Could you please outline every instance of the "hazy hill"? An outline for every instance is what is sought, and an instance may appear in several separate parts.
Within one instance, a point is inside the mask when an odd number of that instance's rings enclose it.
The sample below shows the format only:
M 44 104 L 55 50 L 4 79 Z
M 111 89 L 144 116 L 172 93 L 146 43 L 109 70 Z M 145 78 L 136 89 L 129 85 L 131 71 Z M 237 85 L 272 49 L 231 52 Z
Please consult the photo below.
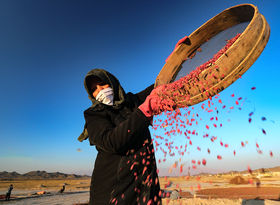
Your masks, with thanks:
M 250 172 L 247 170 L 238 171 L 234 170 L 235 171 L 231 170 L 233 171 L 222 172 L 222 173 L 215 172 L 213 173 L 203 172 L 192 175 L 193 176 L 201 176 L 214 175 L 219 174 L 223 175 L 236 174 L 246 174 Z M 276 172 L 280 172 L 280 166 L 278 166 L 276 167 L 270 168 L 266 168 L 252 169 L 252 173 L 256 174 L 257 173 L 265 173 Z
M 90 176 L 84 175 L 66 174 L 58 172 L 50 173 L 49 173 L 45 171 L 31 171 L 27 173 L 23 174 L 20 174 L 16 172 L 9 172 L 3 171 L 5 172 L 0 172 L 0 180 L 7 180 L 26 179 L 76 179 L 87 178 Z
M 268 168 L 252 169 L 252 172 L 255 173 L 261 173 L 276 172 L 280 172 L 280 166 L 276 166 L 278 167 Z M 241 171 L 231 171 L 223 173 L 220 174 L 239 174 L 237 173 L 244 174 L 249 173 L 249 171 L 248 170 L 245 170 Z
M 280 166 L 277 166 L 277 167 L 266 169 L 272 172 L 280 172 Z
M 253 173 L 257 173 L 258 172 L 262 173 L 273 172 L 280 172 L 280 166 L 276 166 L 278 167 L 268 168 L 263 168 L 252 170 Z M 244 174 L 246 173 L 249 173 L 249 171 L 247 170 L 245 170 L 243 171 L 238 172 Z M 236 170 L 235 173 L 238 173 Z

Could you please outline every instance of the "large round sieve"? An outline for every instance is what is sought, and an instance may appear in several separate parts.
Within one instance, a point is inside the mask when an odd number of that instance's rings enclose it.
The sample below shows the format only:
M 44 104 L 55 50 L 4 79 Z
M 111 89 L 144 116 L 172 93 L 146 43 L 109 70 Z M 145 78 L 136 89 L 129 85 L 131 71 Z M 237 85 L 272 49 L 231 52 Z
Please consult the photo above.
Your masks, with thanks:
M 163 96 L 176 102 L 179 107 L 183 107 L 196 104 L 215 95 L 227 87 L 235 81 L 252 65 L 262 52 L 269 38 L 270 29 L 263 15 L 259 13 L 257 7 L 251 4 L 242 4 L 227 9 L 222 12 L 208 21 L 192 33 L 187 40 L 176 48 L 160 72 L 155 82 L 155 86 L 166 84 L 174 84 L 171 86 L 167 86 Z M 232 45 L 228 46 L 231 41 Z

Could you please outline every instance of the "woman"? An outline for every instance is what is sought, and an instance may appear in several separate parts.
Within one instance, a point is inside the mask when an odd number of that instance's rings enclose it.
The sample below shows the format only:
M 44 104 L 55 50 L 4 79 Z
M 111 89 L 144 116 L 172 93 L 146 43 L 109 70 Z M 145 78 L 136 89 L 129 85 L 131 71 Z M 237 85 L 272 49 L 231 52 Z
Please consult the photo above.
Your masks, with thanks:
M 160 189 L 155 158 L 153 145 L 148 127 L 151 123 L 153 110 L 153 102 L 157 100 L 151 95 L 145 100 L 153 89 L 153 84 L 138 94 L 125 93 L 118 80 L 110 73 L 102 69 L 93 69 L 86 75 L 84 83 L 87 92 L 93 105 L 85 111 L 84 115 L 86 123 L 84 132 L 79 138 L 80 142 L 88 137 L 90 144 L 95 146 L 98 152 L 95 163 L 91 181 L 90 196 L 90 204 L 127 204 L 131 205 L 136 204 L 161 204 Z

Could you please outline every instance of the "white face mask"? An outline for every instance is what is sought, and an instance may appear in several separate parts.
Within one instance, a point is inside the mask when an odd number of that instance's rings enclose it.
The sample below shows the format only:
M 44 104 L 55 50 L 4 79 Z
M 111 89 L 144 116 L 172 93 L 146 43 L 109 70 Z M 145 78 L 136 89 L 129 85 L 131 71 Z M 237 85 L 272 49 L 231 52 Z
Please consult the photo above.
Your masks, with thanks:
M 102 89 L 98 94 L 96 97 L 96 100 L 104 104 L 109 105 L 113 105 L 113 101 L 114 97 L 113 89 L 111 87 L 107 87 L 109 88 Z

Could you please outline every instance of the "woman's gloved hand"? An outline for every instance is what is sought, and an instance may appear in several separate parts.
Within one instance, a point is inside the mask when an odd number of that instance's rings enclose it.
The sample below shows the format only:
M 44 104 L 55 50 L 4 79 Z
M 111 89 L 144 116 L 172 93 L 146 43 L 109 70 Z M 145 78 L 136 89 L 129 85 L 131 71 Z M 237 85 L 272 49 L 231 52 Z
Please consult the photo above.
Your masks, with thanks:
M 145 115 L 145 116 L 149 118 L 162 112 L 160 109 L 161 107 L 161 100 L 162 100 L 160 96 L 162 95 L 162 92 L 164 88 L 164 85 L 161 85 L 152 90 L 152 92 L 146 98 L 145 102 L 139 106 L 139 108 Z
M 153 117 L 153 115 L 156 115 L 160 113 L 160 102 L 161 100 L 159 96 L 154 94 L 149 94 L 151 95 L 148 95 L 144 103 L 139 106 L 139 109 L 143 112 L 145 116 L 149 118 Z
M 181 44 L 185 42 L 188 38 L 188 36 L 186 36 L 184 37 L 177 42 L 174 49 L 170 55 L 169 55 L 165 61 L 166 62 L 167 62 L 169 58 L 177 47 Z

